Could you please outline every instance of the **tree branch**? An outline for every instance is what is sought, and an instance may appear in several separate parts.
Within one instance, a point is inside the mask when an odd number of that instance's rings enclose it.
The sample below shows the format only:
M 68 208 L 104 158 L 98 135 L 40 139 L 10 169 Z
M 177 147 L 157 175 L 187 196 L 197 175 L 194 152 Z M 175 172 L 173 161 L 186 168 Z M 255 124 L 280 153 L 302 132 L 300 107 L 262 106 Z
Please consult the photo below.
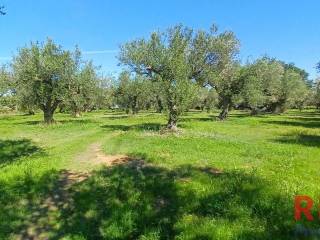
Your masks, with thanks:
M 6 12 L 4 10 L 4 6 L 0 6 L 0 15 L 6 15 Z

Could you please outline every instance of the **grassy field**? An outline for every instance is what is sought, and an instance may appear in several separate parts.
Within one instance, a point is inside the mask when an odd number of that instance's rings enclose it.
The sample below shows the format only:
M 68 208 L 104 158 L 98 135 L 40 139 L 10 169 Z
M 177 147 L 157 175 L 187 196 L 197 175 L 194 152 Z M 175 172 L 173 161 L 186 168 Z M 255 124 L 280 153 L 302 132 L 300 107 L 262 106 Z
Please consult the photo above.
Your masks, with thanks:
M 64 114 L 56 114 L 57 123 L 51 126 L 41 124 L 42 116 L 0 115 L 0 239 L 54 239 L 320 239 L 318 232 L 320 220 L 295 222 L 293 215 L 293 199 L 296 194 L 306 194 L 317 200 L 320 193 L 320 114 L 310 111 L 291 111 L 286 114 L 251 117 L 245 112 L 233 112 L 227 122 L 213 121 L 213 114 L 190 112 L 183 116 L 179 124 L 181 130 L 178 134 L 162 133 L 161 129 L 166 122 L 164 115 L 147 112 L 132 116 L 116 112 L 99 112 L 86 114 L 79 120 Z M 90 158 L 95 156 L 90 146 L 99 146 L 106 156 L 120 154 L 143 161 L 134 160 L 108 166 L 91 162 Z

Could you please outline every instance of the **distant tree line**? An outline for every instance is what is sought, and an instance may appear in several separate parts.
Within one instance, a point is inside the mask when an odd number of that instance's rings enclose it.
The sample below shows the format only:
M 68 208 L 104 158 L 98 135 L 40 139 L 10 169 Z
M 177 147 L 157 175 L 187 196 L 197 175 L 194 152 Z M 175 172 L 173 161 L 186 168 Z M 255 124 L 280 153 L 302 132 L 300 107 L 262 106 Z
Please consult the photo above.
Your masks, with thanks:
M 232 32 L 218 32 L 217 26 L 212 26 L 209 31 L 195 30 L 179 25 L 162 32 L 155 32 L 147 39 L 143 38 L 124 44 L 121 48 L 119 59 L 121 63 L 137 76 L 143 76 L 145 80 L 153 83 L 161 91 L 157 91 L 163 107 L 168 112 L 168 121 L 167 128 L 176 129 L 179 116 L 190 108 L 206 109 L 208 111 L 215 107 L 221 109 L 218 119 L 223 120 L 227 118 L 229 111 L 233 108 L 250 109 L 252 114 L 265 113 L 282 113 L 288 108 L 297 108 L 301 109 L 307 105 L 313 105 L 318 101 L 317 89 L 308 78 L 308 74 L 294 65 L 286 63 L 276 59 L 265 57 L 244 65 L 240 64 L 237 58 L 239 51 L 239 41 Z
M 43 111 L 44 121 L 49 124 L 54 121 L 53 116 L 58 107 L 60 112 L 69 112 L 75 117 L 79 117 L 82 112 L 89 111 L 99 108 L 111 107 L 107 102 L 109 92 L 108 83 L 110 79 L 97 76 L 97 69 L 92 63 L 82 59 L 80 50 L 77 48 L 73 51 L 69 51 L 63 50 L 61 46 L 55 44 L 52 40 L 48 39 L 46 43 L 42 44 L 38 43 L 31 43 L 31 45 L 20 49 L 16 57 L 14 57 L 8 72 L 4 66 L 1 70 L 0 94 L 1 98 L 1 105 L 7 108 L 16 108 L 29 114 L 33 114 L 38 110 Z
M 240 47 L 239 41 L 232 32 L 219 32 L 216 26 L 212 26 L 209 31 L 197 30 L 179 25 L 162 32 L 154 32 L 147 38 L 136 39 L 121 46 L 118 58 L 124 69 L 117 78 L 101 76 L 98 68 L 89 61 L 84 61 L 78 46 L 72 51 L 67 51 L 49 39 L 44 43 L 33 43 L 19 50 L 9 66 L 3 66 L 0 70 L 0 107 L 1 111 L 18 110 L 33 114 L 37 111 L 42 111 L 45 123 L 49 124 L 54 121 L 53 115 L 56 111 L 68 112 L 75 117 L 80 117 L 83 112 L 101 109 L 118 109 L 134 115 L 141 110 L 153 110 L 160 113 L 165 112 L 168 118 L 167 129 L 177 130 L 177 123 L 181 114 L 191 109 L 196 109 L 209 112 L 213 109 L 221 109 L 217 119 L 222 120 L 227 119 L 230 109 L 249 109 L 253 115 L 263 113 L 281 113 L 290 108 L 302 109 L 307 106 L 315 106 L 320 109 L 320 86 L 319 81 L 310 81 L 306 72 L 292 64 L 268 57 L 264 57 L 242 65 L 238 59 Z

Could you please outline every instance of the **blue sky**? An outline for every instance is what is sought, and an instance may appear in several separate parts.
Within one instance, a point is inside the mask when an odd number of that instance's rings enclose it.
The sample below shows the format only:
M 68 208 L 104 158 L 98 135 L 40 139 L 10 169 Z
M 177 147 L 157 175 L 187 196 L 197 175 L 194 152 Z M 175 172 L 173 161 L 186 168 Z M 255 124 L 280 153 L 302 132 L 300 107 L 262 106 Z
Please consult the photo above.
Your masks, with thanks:
M 85 57 L 94 61 L 96 65 L 101 65 L 103 71 L 109 73 L 119 72 L 118 62 L 116 58 L 119 45 L 135 38 L 146 36 L 154 30 L 163 30 L 172 25 L 180 23 L 196 28 L 208 29 L 213 22 L 222 30 L 230 30 L 235 32 L 241 43 L 241 52 L 240 57 L 244 62 L 248 59 L 252 60 L 265 54 L 288 62 L 292 62 L 309 72 L 312 79 L 316 76 L 315 64 L 320 60 L 320 1 L 316 0 L 301 1 L 293 0 L 232 0 L 217 1 L 213 0 L 177 0 L 147 1 L 137 0 L 133 1 L 83 0 L 23 0 L 0 0 L 0 4 L 6 7 L 7 15 L 0 17 L 0 62 L 4 63 L 15 53 L 17 48 L 24 46 L 31 41 L 44 41 L 48 36 L 67 49 L 71 49 L 77 44 L 85 52 Z

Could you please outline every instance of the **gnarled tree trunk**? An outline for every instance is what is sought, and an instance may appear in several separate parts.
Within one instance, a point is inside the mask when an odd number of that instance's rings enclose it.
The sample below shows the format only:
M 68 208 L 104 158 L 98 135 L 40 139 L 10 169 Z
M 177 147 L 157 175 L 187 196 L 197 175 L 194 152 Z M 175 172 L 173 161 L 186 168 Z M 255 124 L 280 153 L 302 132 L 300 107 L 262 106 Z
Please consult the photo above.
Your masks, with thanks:
M 71 115 L 76 118 L 80 117 L 81 115 L 81 109 L 74 100 L 71 104 Z
M 132 114 L 134 115 L 138 113 L 137 98 L 137 96 L 134 96 L 131 103 Z
M 222 107 L 222 111 L 220 113 L 218 117 L 219 120 L 224 120 L 228 117 L 229 109 L 230 111 L 231 101 L 227 100 L 224 100 L 221 107 Z
M 253 116 L 258 115 L 259 111 L 258 108 L 254 107 L 252 107 L 251 110 L 250 115 Z
M 52 105 L 51 102 L 52 101 L 48 101 L 45 105 L 41 106 L 43 107 L 41 108 L 44 113 L 44 121 L 46 124 L 50 124 L 54 123 L 54 121 L 53 117 L 54 113 L 60 102 L 61 101 L 56 100 Z
M 285 112 L 286 108 L 286 100 L 284 99 L 283 99 L 279 100 L 280 101 L 274 103 L 271 105 L 271 109 L 272 113 L 277 114 L 279 114 Z
M 44 112 L 44 122 L 47 124 L 52 124 L 54 121 L 53 116 L 53 112 L 51 108 L 47 108 L 49 109 L 45 109 Z
M 174 104 L 170 103 L 169 106 L 169 117 L 167 125 L 167 129 L 174 131 L 176 131 L 179 129 L 177 128 L 178 114 L 177 108 Z

